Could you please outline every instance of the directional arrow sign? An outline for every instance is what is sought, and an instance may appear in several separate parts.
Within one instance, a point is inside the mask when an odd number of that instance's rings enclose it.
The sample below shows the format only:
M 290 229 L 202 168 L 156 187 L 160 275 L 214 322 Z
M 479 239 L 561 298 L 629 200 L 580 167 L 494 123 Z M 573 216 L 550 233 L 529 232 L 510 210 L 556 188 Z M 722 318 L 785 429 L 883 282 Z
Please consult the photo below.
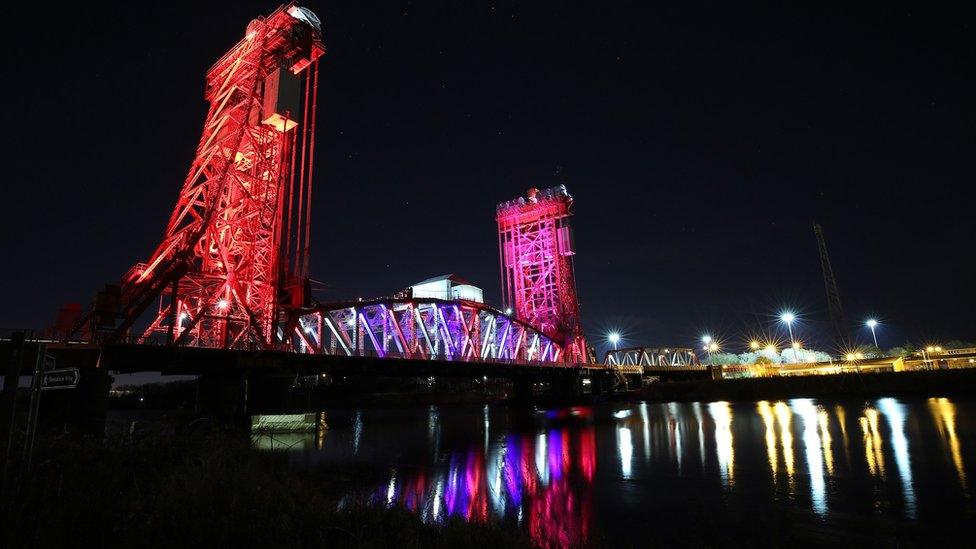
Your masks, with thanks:
M 61 369 L 44 372 L 41 387 L 42 390 L 70 389 L 77 387 L 80 377 L 80 371 L 76 368 Z

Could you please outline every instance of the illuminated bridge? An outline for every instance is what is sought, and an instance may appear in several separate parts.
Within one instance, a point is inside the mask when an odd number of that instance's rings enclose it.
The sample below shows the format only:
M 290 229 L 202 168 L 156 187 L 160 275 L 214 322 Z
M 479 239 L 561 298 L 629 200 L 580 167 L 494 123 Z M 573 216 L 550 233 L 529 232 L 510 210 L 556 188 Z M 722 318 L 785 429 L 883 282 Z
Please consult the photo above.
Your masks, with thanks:
M 575 252 L 570 224 L 574 201 L 565 186 L 537 189 L 494 206 L 503 299 L 498 309 L 484 303 L 481 289 L 450 276 L 426 280 L 390 297 L 323 304 L 312 295 L 310 272 L 313 178 L 319 61 L 326 51 L 319 19 L 309 10 L 290 3 L 249 23 L 242 39 L 206 72 L 205 98 L 210 104 L 197 148 L 160 241 L 144 261 L 137 261 L 118 283 L 106 285 L 86 312 L 78 306 L 64 308 L 46 337 L 60 341 L 59 366 L 76 366 L 91 373 L 152 371 L 209 376 L 218 393 L 244 392 L 244 402 L 274 386 L 291 388 L 296 376 L 316 375 L 500 377 L 509 379 L 523 395 L 532 384 L 560 386 L 569 394 L 587 385 L 599 391 L 620 374 L 596 361 L 582 328 L 574 271 Z M 327 264 L 321 278 L 345 263 Z
M 301 353 L 348 356 L 456 361 L 464 362 L 501 361 L 515 364 L 564 363 L 562 346 L 531 326 L 487 305 L 475 301 L 428 298 L 402 298 L 322 305 L 300 316 L 293 335 L 292 348 Z
M 663 347 L 637 347 L 609 350 L 605 355 L 604 362 L 605 366 L 628 372 L 685 371 L 702 371 L 708 369 L 701 364 L 693 350 L 689 348 Z

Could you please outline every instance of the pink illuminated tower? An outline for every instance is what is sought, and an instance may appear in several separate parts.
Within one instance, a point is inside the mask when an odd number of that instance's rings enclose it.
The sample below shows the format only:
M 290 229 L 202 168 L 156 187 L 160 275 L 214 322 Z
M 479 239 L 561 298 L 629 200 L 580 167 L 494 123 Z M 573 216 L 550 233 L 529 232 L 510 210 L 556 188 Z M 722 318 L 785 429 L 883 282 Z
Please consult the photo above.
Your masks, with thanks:
M 498 205 L 496 214 L 499 230 L 499 250 L 502 269 L 503 306 L 513 309 L 515 318 L 531 325 L 549 337 L 563 345 L 565 361 L 579 363 L 586 362 L 585 339 L 580 321 L 573 265 L 574 252 L 569 219 L 572 214 L 573 199 L 563 185 L 540 191 L 534 188 L 528 190 L 526 197 L 508 201 Z

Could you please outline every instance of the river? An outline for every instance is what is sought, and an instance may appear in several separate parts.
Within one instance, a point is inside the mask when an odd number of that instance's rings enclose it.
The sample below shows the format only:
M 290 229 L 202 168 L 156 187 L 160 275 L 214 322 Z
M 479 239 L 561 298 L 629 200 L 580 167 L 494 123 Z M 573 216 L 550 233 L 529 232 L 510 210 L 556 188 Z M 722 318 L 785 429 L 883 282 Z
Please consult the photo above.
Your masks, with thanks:
M 367 498 L 374 505 L 403 506 L 429 522 L 455 516 L 470 521 L 501 521 L 519 526 L 540 546 L 682 544 L 826 542 L 884 544 L 950 541 L 971 533 L 973 468 L 976 460 L 976 399 L 935 398 L 906 400 L 891 398 L 850 401 L 794 399 L 784 401 L 683 403 L 604 403 L 585 406 L 538 409 L 500 405 L 476 406 L 419 406 L 328 409 L 321 413 L 329 428 L 316 434 L 260 436 L 253 441 L 256 447 L 288 450 L 297 467 L 327 467 L 331 464 L 361 462 L 379 466 L 385 473 L 385 480 L 348 497 Z

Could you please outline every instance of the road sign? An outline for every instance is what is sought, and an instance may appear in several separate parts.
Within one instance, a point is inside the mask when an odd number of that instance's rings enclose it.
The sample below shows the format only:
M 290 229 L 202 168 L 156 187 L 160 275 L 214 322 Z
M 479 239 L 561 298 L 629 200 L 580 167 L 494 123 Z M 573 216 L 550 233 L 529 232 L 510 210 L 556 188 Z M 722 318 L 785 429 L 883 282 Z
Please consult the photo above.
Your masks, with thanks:
M 41 390 L 70 389 L 76 388 L 80 379 L 80 372 L 76 367 L 67 369 L 51 370 L 43 373 L 43 377 L 41 386 Z

